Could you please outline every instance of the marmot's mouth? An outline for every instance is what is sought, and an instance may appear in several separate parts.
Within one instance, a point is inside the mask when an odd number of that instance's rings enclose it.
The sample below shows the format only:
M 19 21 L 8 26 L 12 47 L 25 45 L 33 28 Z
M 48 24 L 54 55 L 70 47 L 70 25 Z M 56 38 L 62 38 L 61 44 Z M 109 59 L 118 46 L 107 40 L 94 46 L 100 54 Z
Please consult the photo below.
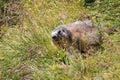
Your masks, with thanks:
M 55 41 L 59 41 L 59 39 L 52 39 Z
M 59 41 L 60 40 L 57 36 L 53 36 L 52 39 L 53 40 L 55 41 Z

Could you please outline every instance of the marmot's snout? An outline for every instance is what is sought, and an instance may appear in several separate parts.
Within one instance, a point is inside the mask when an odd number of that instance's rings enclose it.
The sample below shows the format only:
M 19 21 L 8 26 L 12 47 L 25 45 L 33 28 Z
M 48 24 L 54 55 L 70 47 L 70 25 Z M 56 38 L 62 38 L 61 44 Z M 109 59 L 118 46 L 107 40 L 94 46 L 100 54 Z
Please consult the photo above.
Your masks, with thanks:
M 52 36 L 52 40 L 57 41 L 59 41 L 60 40 L 58 36 L 57 35 L 53 35 L 55 36 Z
M 53 31 L 51 37 L 53 38 L 51 39 L 57 41 L 57 33 L 56 35 Z
M 57 36 L 52 36 L 52 39 L 55 39 L 53 40 L 57 39 Z

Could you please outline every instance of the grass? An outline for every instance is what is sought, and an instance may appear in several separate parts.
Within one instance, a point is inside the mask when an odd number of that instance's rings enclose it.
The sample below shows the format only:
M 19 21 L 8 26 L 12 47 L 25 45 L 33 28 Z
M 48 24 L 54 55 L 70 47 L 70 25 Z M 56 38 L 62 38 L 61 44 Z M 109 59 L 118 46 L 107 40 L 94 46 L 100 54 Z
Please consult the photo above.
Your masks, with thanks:
M 97 80 L 95 79 L 102 80 L 119 80 L 120 78 L 120 49 L 120 31 L 119 31 L 112 35 L 109 35 L 102 45 L 105 49 L 101 52 L 102 51 L 99 51 L 95 54 L 85 59 L 82 59 L 78 53 L 77 57 L 70 58 L 69 63 L 65 58 L 64 60 L 67 64 L 66 65 L 63 63 L 63 58 L 66 54 L 64 50 L 57 50 L 55 46 L 53 44 L 52 46 L 50 35 L 52 30 L 57 26 L 63 24 L 71 23 L 72 22 L 81 19 L 85 19 L 87 15 L 91 17 L 93 20 L 96 26 L 105 29 L 112 27 L 114 27 L 119 30 L 120 26 L 120 20 L 119 18 L 120 14 L 119 10 L 120 6 L 119 7 L 120 1 L 118 0 L 108 0 L 102 1 L 96 0 L 96 2 L 90 6 L 84 6 L 82 1 L 80 0 L 76 0 L 69 2 L 70 1 L 58 0 L 27 0 L 23 1 L 24 5 L 24 17 L 23 26 L 21 27 L 8 28 L 7 31 L 5 26 L 5 33 L 0 42 L 0 79 L 3 80 L 25 80 L 29 79 L 38 80 Z M 100 18 L 96 19 L 96 16 Z M 96 20 L 98 19 L 99 21 Z

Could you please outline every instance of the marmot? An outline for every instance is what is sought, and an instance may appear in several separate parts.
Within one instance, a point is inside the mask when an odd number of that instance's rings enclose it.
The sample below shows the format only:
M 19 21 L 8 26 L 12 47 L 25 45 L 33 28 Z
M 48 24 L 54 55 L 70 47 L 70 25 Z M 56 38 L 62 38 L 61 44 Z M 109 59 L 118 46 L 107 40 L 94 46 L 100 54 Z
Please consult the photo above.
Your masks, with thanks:
M 85 53 L 90 49 L 94 49 L 101 45 L 99 34 L 100 36 L 100 34 L 97 28 L 95 27 L 94 26 L 92 20 L 85 20 L 83 21 L 77 21 L 69 24 L 63 25 L 58 26 L 57 28 L 53 30 L 51 35 L 53 44 L 59 48 L 59 49 L 61 48 L 66 50 L 67 52 L 72 53 L 75 51 L 76 52 Z

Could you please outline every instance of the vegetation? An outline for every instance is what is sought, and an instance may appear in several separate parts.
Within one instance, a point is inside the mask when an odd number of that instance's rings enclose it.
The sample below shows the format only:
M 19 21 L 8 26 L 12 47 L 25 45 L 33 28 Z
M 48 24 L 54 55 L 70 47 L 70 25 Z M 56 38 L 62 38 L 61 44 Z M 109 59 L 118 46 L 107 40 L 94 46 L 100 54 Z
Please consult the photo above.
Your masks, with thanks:
M 1 36 L 0 43 L 0 80 L 119 80 L 120 78 L 120 29 L 120 18 L 119 20 L 120 12 L 120 1 L 118 0 L 97 0 L 93 3 L 88 6 L 84 5 L 84 2 L 81 0 L 24 0 L 20 2 L 23 4 L 23 14 L 21 14 L 23 17 L 23 26 L 7 27 L 11 25 L 3 25 L 0 27 L 1 31 L 0 33 L 5 35 Z M 70 23 L 75 21 L 80 20 L 86 19 L 86 16 L 90 16 L 93 21 L 94 21 L 95 25 L 101 29 L 107 29 L 112 27 L 116 28 L 118 32 L 114 34 L 110 35 L 105 39 L 103 44 L 101 45 L 105 48 L 104 49 L 103 51 L 96 51 L 98 52 L 86 58 L 87 59 L 83 59 L 80 54 L 73 55 L 73 57 L 69 59 L 69 62 L 65 57 L 64 59 L 66 52 L 63 50 L 57 50 L 55 46 L 51 44 L 51 31 L 58 25 Z M 65 62 L 66 64 L 63 63 Z

